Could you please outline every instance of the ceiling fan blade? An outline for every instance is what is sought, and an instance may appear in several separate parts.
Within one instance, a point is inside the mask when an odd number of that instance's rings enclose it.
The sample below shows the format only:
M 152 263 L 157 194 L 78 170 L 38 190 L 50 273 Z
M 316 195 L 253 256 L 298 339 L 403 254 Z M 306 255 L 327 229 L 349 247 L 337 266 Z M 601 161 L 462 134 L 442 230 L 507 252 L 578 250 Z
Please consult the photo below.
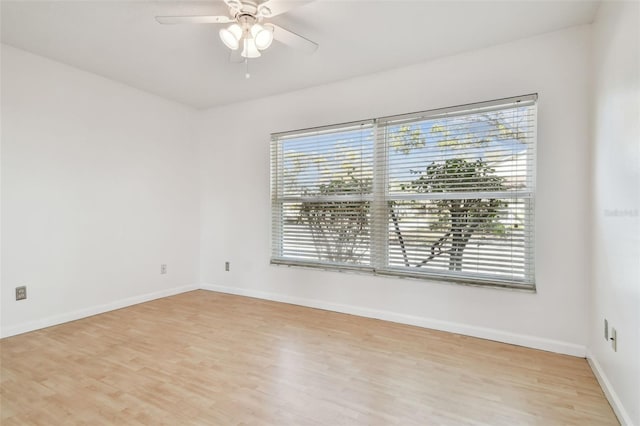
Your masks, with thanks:
M 310 3 L 315 0 L 268 0 L 260 3 L 257 10 L 264 10 L 263 7 L 267 7 L 271 13 L 263 13 L 263 16 L 270 18 L 285 13 L 290 10 L 297 7 L 303 6 L 308 3 Z
M 274 39 L 284 44 L 293 48 L 298 49 L 310 54 L 315 52 L 318 48 L 318 44 L 306 38 L 279 26 L 274 24 L 270 24 L 274 26 L 274 34 L 273 32 Z
M 233 19 L 227 16 L 156 16 L 155 19 L 161 24 L 216 24 L 214 23 L 220 24 L 229 23 L 235 21 Z
M 223 0 L 226 5 L 231 9 L 237 11 L 241 10 L 242 9 L 242 5 L 241 0 Z

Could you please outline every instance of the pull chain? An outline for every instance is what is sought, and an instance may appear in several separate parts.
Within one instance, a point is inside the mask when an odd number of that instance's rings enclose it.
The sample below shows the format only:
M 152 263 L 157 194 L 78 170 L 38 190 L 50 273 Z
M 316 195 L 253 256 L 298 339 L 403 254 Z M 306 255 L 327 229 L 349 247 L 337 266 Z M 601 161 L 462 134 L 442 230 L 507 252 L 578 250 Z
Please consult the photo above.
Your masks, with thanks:
M 248 58 L 245 58 L 245 78 L 248 79 L 250 78 L 249 67 L 248 62 Z

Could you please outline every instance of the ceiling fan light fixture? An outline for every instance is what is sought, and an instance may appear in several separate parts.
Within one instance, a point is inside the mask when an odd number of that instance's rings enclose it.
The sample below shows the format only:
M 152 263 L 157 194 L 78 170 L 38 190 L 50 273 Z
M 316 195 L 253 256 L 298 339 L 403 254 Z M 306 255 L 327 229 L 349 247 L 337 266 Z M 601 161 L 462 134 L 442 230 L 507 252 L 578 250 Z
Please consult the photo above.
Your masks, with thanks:
M 251 28 L 251 34 L 255 42 L 256 47 L 260 50 L 264 50 L 268 48 L 272 44 L 273 40 L 273 27 L 269 25 L 261 26 L 263 25 L 255 24 Z
M 260 57 L 261 55 L 260 51 L 259 51 L 253 38 L 244 38 L 243 42 L 243 50 L 240 55 L 245 58 L 249 58 L 250 59 Z
M 237 24 L 231 24 L 228 28 L 224 28 L 219 31 L 220 38 L 227 47 L 233 50 L 237 50 L 239 47 L 240 39 L 242 35 L 242 28 Z

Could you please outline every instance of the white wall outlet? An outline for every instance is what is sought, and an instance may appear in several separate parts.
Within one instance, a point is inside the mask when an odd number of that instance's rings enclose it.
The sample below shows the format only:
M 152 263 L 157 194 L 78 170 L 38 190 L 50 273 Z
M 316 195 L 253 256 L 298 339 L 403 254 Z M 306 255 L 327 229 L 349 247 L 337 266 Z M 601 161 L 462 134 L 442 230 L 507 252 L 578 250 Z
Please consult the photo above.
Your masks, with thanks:
M 167 265 L 165 264 L 161 264 L 160 271 L 161 274 L 166 274 L 167 272 Z
M 612 328 L 611 331 L 611 336 L 610 338 L 613 350 L 617 352 L 617 332 L 615 328 Z
M 27 286 L 20 286 L 15 288 L 15 294 L 16 300 L 23 300 L 27 298 L 26 287 Z

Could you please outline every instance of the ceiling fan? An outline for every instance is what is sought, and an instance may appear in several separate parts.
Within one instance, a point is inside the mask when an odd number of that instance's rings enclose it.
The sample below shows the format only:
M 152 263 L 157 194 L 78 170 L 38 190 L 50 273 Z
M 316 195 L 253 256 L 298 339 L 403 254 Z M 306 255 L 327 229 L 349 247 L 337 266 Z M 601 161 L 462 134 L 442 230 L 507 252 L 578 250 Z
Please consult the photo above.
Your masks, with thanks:
M 224 0 L 229 9 L 229 16 L 224 15 L 212 16 L 156 16 L 156 20 L 161 24 L 231 24 L 219 30 L 221 41 L 232 51 L 231 62 L 239 62 L 260 57 L 262 52 L 269 47 L 274 39 L 286 45 L 312 54 L 318 47 L 317 43 L 275 24 L 264 21 L 284 13 L 297 6 L 310 2 L 312 0 L 283 1 L 272 0 Z

